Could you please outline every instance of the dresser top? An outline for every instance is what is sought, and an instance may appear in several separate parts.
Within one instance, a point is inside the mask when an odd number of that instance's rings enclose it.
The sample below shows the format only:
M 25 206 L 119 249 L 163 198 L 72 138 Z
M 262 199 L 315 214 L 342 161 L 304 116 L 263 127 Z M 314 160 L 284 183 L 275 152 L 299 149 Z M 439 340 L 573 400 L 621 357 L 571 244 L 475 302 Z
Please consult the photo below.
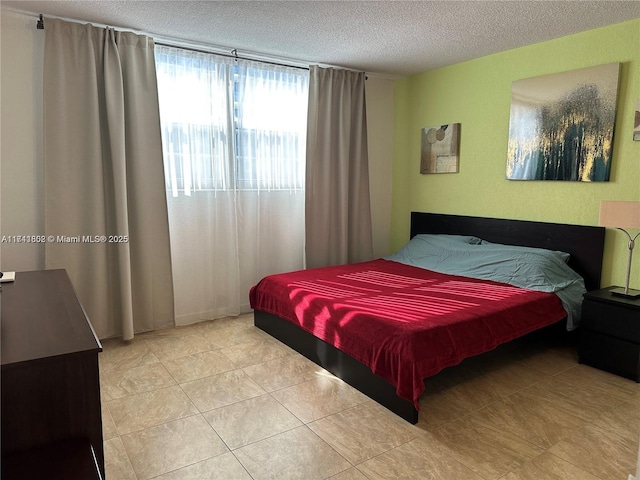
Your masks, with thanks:
M 101 351 L 102 347 L 78 299 L 74 288 L 65 270 L 42 270 L 27 272 L 16 272 L 15 281 L 3 283 L 0 295 L 1 308 L 0 323 L 0 333 L 1 361 L 3 369 L 19 365 L 23 362 L 30 362 L 59 356 Z

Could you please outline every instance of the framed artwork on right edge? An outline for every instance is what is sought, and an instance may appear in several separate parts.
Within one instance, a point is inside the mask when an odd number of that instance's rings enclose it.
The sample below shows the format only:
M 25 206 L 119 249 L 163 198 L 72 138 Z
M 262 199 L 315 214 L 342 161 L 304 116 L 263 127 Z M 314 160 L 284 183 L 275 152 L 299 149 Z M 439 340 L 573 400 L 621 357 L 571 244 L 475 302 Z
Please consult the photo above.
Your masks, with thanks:
M 636 102 L 636 104 L 634 122 L 633 140 L 636 141 L 640 141 L 640 100 L 639 98 Z

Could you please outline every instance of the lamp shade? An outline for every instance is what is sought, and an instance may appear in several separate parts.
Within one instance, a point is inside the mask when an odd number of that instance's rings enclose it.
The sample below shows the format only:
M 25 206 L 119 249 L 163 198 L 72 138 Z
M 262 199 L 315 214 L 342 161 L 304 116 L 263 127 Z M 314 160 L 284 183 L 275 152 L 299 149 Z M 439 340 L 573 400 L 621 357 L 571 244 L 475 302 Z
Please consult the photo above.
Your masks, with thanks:
M 619 228 L 640 228 L 640 201 L 600 201 L 599 226 Z

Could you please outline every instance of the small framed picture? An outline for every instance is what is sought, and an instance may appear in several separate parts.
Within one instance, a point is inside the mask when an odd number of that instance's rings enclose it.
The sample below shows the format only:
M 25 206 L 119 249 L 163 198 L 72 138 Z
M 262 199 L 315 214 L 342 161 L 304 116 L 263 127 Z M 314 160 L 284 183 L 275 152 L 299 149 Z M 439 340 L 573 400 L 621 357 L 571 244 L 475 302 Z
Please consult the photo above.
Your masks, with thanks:
M 420 174 L 443 173 L 457 173 L 459 170 L 459 139 L 460 123 L 455 124 L 447 124 L 423 128 L 421 132 L 421 163 Z

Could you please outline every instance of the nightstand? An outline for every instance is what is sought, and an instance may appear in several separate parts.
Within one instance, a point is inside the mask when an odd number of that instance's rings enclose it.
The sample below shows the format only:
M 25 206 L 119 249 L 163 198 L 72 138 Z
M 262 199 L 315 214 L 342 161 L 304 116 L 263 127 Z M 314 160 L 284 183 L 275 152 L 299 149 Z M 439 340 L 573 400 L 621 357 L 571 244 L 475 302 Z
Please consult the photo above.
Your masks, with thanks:
M 640 382 L 640 298 L 631 299 L 612 295 L 610 291 L 611 287 L 589 292 L 584 295 L 580 327 L 579 362 Z

